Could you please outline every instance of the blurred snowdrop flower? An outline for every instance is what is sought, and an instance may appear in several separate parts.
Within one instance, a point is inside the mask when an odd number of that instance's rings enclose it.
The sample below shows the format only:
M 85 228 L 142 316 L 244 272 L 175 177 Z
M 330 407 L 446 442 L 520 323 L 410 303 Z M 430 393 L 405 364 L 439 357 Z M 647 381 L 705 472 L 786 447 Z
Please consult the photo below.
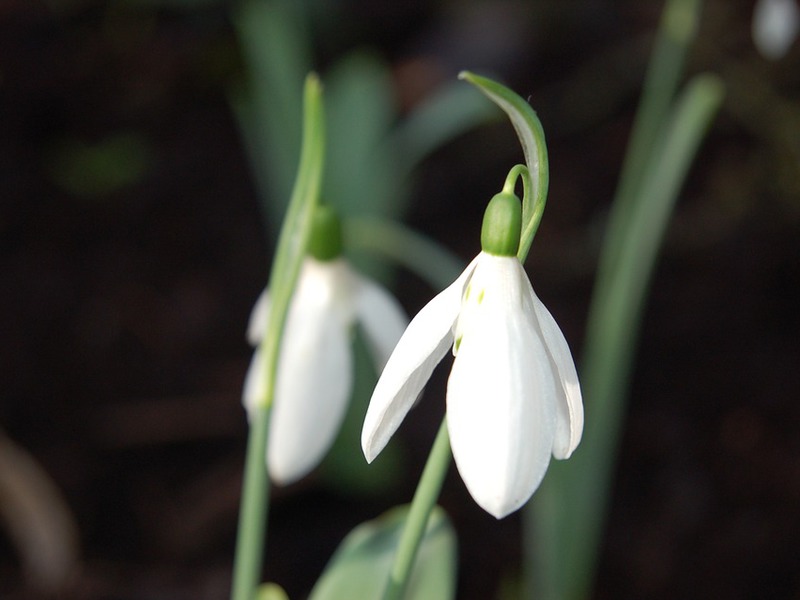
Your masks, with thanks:
M 800 25 L 800 7 L 798 7 L 797 0 L 759 0 L 755 5 L 752 22 L 752 34 L 755 45 L 761 54 L 766 58 L 773 60 L 781 59 L 788 51 L 797 36 Z
M 269 474 L 277 484 L 289 484 L 305 476 L 321 462 L 339 431 L 352 392 L 353 370 L 352 336 L 354 324 L 360 324 L 376 368 L 380 372 L 408 322 L 400 305 L 388 291 L 355 271 L 341 255 L 341 236 L 338 218 L 329 207 L 318 207 L 308 256 L 304 259 L 287 316 L 278 364 L 275 393 L 269 427 L 267 462 Z M 263 361 L 257 349 L 245 378 L 243 402 L 249 414 L 264 395 Z M 257 347 L 266 328 L 270 307 L 269 290 L 263 290 L 251 314 L 247 332 L 248 342 Z
M 516 255 L 520 236 L 520 206 L 517 197 L 506 193 L 495 196 L 487 207 L 482 230 L 482 250 L 453 284 L 436 296 L 412 320 L 390 358 L 372 395 L 362 431 L 362 448 L 369 463 L 382 451 L 415 401 L 432 372 L 451 346 L 455 357 L 448 382 L 446 403 L 448 430 L 455 462 L 468 491 L 481 507 L 499 519 L 520 508 L 536 490 L 547 470 L 551 454 L 558 459 L 568 458 L 579 443 L 583 427 L 583 408 L 576 370 L 568 345 L 556 322 L 534 292 L 526 274 Z

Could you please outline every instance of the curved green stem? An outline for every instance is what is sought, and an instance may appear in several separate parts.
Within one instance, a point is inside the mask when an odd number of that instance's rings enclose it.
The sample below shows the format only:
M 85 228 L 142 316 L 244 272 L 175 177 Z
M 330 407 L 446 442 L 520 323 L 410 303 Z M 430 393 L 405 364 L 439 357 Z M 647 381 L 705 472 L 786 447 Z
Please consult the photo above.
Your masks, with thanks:
M 382 600 L 400 600 L 404 596 L 419 547 L 428 523 L 429 518 L 440 492 L 452 457 L 446 419 L 441 424 L 410 507 L 393 565 L 387 587 Z
M 546 194 L 534 193 L 533 179 L 527 166 L 519 164 L 513 167 L 509 172 L 504 183 L 503 193 L 514 194 L 517 181 L 521 177 L 523 184 L 522 217 L 523 221 L 518 254 L 517 255 L 521 263 L 525 262 L 531 245 L 539 226 L 546 204 Z

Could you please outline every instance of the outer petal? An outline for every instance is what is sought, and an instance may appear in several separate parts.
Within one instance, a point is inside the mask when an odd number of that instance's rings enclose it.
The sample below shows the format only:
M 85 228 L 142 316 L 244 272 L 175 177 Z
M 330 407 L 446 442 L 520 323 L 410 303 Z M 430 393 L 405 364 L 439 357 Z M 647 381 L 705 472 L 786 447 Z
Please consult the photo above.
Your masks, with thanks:
M 246 337 L 251 346 L 256 346 L 260 341 L 267 326 L 270 303 L 269 292 L 266 287 L 259 296 L 251 312 L 247 328 Z
M 464 288 L 476 264 L 475 258 L 456 281 L 432 299 L 412 320 L 390 357 L 373 392 L 362 429 L 362 449 L 368 462 L 372 462 L 388 442 L 417 398 L 434 369 L 452 344 L 453 338 L 452 329 L 460 308 Z
M 461 340 L 448 384 L 447 399 L 447 416 L 453 454 L 459 471 L 471 495 L 480 506 L 499 519 L 520 508 L 531 496 L 542 480 L 549 464 L 556 424 L 556 386 L 549 356 L 536 328 L 535 318 L 525 307 L 526 277 L 517 258 L 483 255 L 470 282 L 470 291 L 459 318 L 458 329 Z
M 345 414 L 352 387 L 352 351 L 349 331 L 353 317 L 347 267 L 344 263 L 307 261 L 304 265 L 300 281 L 291 305 L 282 344 L 275 395 L 270 424 L 267 458 L 270 475 L 277 483 L 288 484 L 304 476 L 320 462 L 334 440 Z
M 536 295 L 526 277 L 527 286 L 538 326 L 559 381 L 557 399 L 558 416 L 556 434 L 552 452 L 556 459 L 568 459 L 581 440 L 584 421 L 584 413 L 580 387 L 575 365 L 567 342 L 553 317 Z
M 352 354 L 350 344 L 350 330 L 354 317 L 351 271 L 344 261 L 321 262 L 306 258 L 299 275 L 297 288 L 291 302 L 281 348 L 271 420 L 267 460 L 270 473 L 275 482 L 286 484 L 301 478 L 318 464 L 332 443 L 340 427 L 352 387 Z M 243 402 L 250 415 L 255 404 L 264 394 L 263 362 L 257 349 L 245 378 Z M 266 289 L 259 298 L 251 316 L 247 337 L 257 343 L 263 334 L 269 310 L 269 297 Z
M 382 371 L 408 324 L 408 319 L 399 303 L 386 289 L 366 278 L 354 273 L 356 284 L 355 297 L 357 318 L 363 326 L 364 333 L 378 373 Z
M 300 479 L 318 465 L 332 444 L 341 425 L 352 388 L 352 356 L 349 334 L 342 322 L 331 318 L 324 318 L 317 329 L 312 328 L 312 322 L 299 331 L 293 327 L 292 343 L 286 346 L 281 357 L 281 366 L 277 382 L 276 395 L 271 418 L 267 457 L 270 475 L 277 483 L 288 484 Z

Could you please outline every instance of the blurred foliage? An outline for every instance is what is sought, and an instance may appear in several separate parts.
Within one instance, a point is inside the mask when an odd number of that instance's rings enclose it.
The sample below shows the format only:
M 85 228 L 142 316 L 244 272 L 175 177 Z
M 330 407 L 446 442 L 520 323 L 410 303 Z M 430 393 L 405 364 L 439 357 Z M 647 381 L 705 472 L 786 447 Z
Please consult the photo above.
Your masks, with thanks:
M 144 135 L 137 132 L 121 132 L 111 135 L 95 143 L 89 143 L 73 138 L 53 145 L 47 165 L 55 182 L 64 190 L 77 196 L 88 199 L 98 199 L 138 182 L 145 176 L 153 161 L 153 148 Z
M 310 595 L 308 600 L 351 600 L 355 598 L 369 599 L 382 597 L 409 508 L 401 505 L 373 520 L 359 525 L 348 534 L 339 546 Z M 407 596 L 416 600 L 447 600 L 455 598 L 455 590 L 457 563 L 456 533 L 444 511 L 437 506 L 431 514 L 411 575 Z

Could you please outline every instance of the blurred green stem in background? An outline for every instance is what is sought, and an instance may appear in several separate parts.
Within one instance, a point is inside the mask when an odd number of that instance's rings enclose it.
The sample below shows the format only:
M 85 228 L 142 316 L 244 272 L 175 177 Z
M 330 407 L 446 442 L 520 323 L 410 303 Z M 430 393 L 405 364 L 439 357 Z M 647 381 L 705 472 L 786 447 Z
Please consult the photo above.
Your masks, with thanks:
M 525 513 L 526 575 L 526 597 L 542 600 L 576 600 L 588 597 L 592 584 L 612 483 L 613 471 L 637 337 L 648 286 L 664 233 L 682 184 L 701 141 L 724 96 L 721 80 L 709 74 L 695 77 L 674 101 L 688 46 L 697 30 L 700 6 L 699 0 L 669 0 L 664 10 L 631 139 L 610 216 L 589 313 L 580 382 L 586 404 L 586 423 L 582 443 L 567 464 L 554 464 Z
M 324 120 L 321 83 L 314 74 L 306 78 L 303 107 L 304 112 L 302 145 L 297 177 L 279 239 L 269 281 L 271 303 L 268 321 L 260 349 L 265 364 L 264 375 L 266 379 L 264 398 L 252 413 L 247 448 L 231 596 L 232 600 L 253 600 L 260 579 L 266 538 L 266 524 L 269 501 L 269 483 L 265 461 L 270 411 L 274 393 L 280 344 L 290 301 L 297 278 L 301 262 L 305 254 L 311 230 L 312 217 L 319 200 L 325 145 Z

